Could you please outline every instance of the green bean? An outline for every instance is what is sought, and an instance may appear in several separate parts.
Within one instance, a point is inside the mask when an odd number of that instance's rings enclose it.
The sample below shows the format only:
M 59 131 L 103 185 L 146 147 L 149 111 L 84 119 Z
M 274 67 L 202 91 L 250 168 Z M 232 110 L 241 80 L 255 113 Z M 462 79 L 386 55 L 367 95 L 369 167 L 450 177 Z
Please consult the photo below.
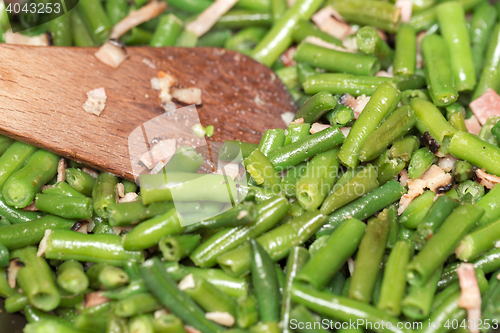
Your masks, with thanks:
M 302 42 L 298 47 L 294 57 L 295 60 L 301 62 L 305 62 L 315 67 L 318 67 L 333 72 L 341 72 L 349 74 L 358 75 L 372 76 L 380 70 L 380 64 L 376 57 L 372 56 L 355 54 L 333 50 L 305 42 Z
M 199 38 L 197 45 L 199 47 L 223 47 L 228 39 L 232 36 L 232 31 L 227 28 L 223 29 L 215 29 L 208 32 Z
M 105 264 L 99 263 L 92 266 L 86 271 L 86 275 L 88 276 L 90 284 L 90 288 L 97 290 L 104 289 L 116 289 L 125 285 L 129 283 L 129 279 L 128 275 L 124 272 L 122 268 L 112 266 Z
M 434 34 L 425 37 L 422 42 L 422 50 L 425 66 L 426 79 L 429 92 L 433 102 L 438 106 L 443 106 L 451 104 L 457 100 L 458 94 L 454 81 L 454 73 L 450 64 L 448 61 L 449 55 L 444 39 L 441 37 Z
M 95 41 L 101 44 L 105 42 L 111 33 L 112 25 L 100 1 L 98 0 L 90 0 L 88 1 L 79 2 L 79 9 L 83 15 L 91 31 L 91 33 Z
M 400 17 L 400 11 L 391 3 L 381 2 L 377 1 L 351 0 L 335 0 L 330 2 L 333 7 L 346 21 L 362 25 L 372 26 L 392 33 L 396 32 Z
M 243 328 L 243 329 L 248 328 L 253 325 L 257 323 L 259 319 L 257 308 L 257 301 L 254 295 L 252 293 L 251 295 L 239 297 L 237 300 L 236 315 L 236 320 L 237 326 Z
M 407 295 L 401 303 L 402 312 L 408 317 L 414 320 L 421 320 L 427 317 L 431 311 L 431 307 L 434 296 L 437 289 L 437 284 L 441 275 L 442 268 L 440 265 L 425 284 L 420 286 L 416 285 L 410 285 L 409 291 Z
M 72 35 L 74 45 L 80 47 L 88 47 L 98 45 L 94 41 L 92 36 L 87 27 L 78 8 L 71 11 Z
M 82 198 L 62 196 L 58 196 L 43 194 L 38 194 L 36 197 L 36 208 L 42 211 L 58 216 L 70 219 L 88 219 L 92 217 L 92 209 L 93 211 L 92 200 L 89 198 Z
M 56 281 L 59 287 L 65 291 L 72 294 L 78 294 L 84 292 L 88 288 L 89 284 L 89 280 L 85 273 L 82 265 L 78 262 L 73 260 L 63 262 L 58 268 L 57 271 L 57 279 Z
M 168 4 L 189 13 L 193 13 L 198 14 L 202 12 L 208 8 L 212 3 L 212 1 L 208 0 L 171 0 Z
M 98 333 L 106 333 L 106 317 L 98 315 L 91 315 L 79 314 L 75 319 L 74 323 L 74 327 L 80 330 L 85 331 L 94 331 Z
M 290 315 L 291 320 L 286 322 L 285 329 L 291 329 L 293 328 L 295 332 L 304 333 L 323 333 L 330 332 L 322 328 L 323 327 L 319 317 L 310 312 L 306 307 L 300 305 L 295 307 L 292 311 Z
M 191 232 L 200 228 L 204 228 L 213 229 L 220 228 L 241 226 L 248 225 L 252 224 L 256 220 L 257 216 L 257 210 L 255 206 L 252 202 L 246 202 L 236 206 L 216 216 L 209 218 L 207 218 L 201 221 L 190 224 L 186 226 L 185 232 Z
M 192 31 L 184 30 L 180 33 L 180 34 L 176 40 L 175 46 L 178 47 L 194 47 L 196 46 L 198 42 L 198 38 Z
M 353 110 L 349 107 L 341 104 L 337 104 L 334 109 L 330 111 L 325 114 L 325 117 L 331 125 L 333 125 L 344 126 L 350 122 L 354 119 L 354 114 Z
M 108 206 L 116 202 L 117 195 L 116 186 L 118 182 L 118 178 L 109 173 L 101 172 L 95 181 L 92 191 L 92 196 L 94 212 L 99 216 L 106 219 L 109 218 L 109 214 L 107 210 Z
M 105 234 L 94 235 L 88 234 L 83 234 L 67 230 L 54 230 L 48 234 L 44 240 L 46 245 L 45 252 L 46 259 L 73 260 L 84 261 L 98 263 L 105 263 L 111 265 L 120 266 L 127 261 L 136 261 L 141 262 L 144 258 L 144 254 L 137 251 L 128 251 L 124 250 L 121 244 L 121 237 L 115 235 Z
M 143 250 L 156 245 L 161 238 L 166 236 L 179 234 L 183 232 L 184 228 L 180 222 L 176 209 L 171 209 L 165 213 L 141 223 L 131 231 L 123 237 L 122 243 L 125 250 Z
M 153 324 L 154 328 L 154 332 L 161 333 L 186 333 L 186 331 L 181 320 L 176 316 L 172 314 L 164 314 L 157 318 L 155 318 Z
M 283 129 L 268 129 L 263 135 L 259 144 L 258 148 L 260 152 L 266 156 L 268 155 L 268 153 L 281 147 L 284 145 L 285 137 L 285 133 Z
M 8 313 L 13 313 L 21 311 L 29 305 L 29 301 L 27 296 L 26 295 L 22 293 L 18 293 L 18 294 L 13 295 L 5 299 L 5 305 L 4 303 L 5 311 Z
M 177 38 L 181 31 L 183 26 L 183 22 L 178 17 L 173 14 L 169 14 L 167 15 L 162 15 L 151 39 L 149 45 L 156 47 L 170 46 L 174 46 Z
M 366 231 L 361 241 L 355 263 L 356 269 L 352 275 L 348 293 L 349 298 L 357 300 L 361 302 L 370 303 L 376 280 L 385 248 L 389 231 L 389 224 L 387 220 L 382 220 L 374 218 L 368 221 Z
M 192 252 L 198 245 L 200 241 L 201 235 L 178 235 L 176 236 L 169 236 L 161 238 L 158 244 L 159 248 L 163 255 L 163 258 L 168 261 L 178 261 L 183 258 L 189 256 Z
M 86 199 L 86 196 L 74 189 L 66 182 L 59 182 L 54 185 L 42 189 L 42 193 L 46 195 L 55 196 L 63 196 L 68 197 L 81 198 Z
M 129 322 L 128 327 L 129 331 L 137 333 L 153 333 L 155 332 L 154 323 L 154 317 L 151 315 L 139 315 L 141 316 L 136 316 L 130 319 Z
M 480 73 L 482 68 L 485 51 L 487 47 L 489 38 L 491 34 L 498 15 L 494 7 L 487 3 L 483 3 L 477 6 L 470 21 L 470 38 L 472 46 L 472 56 L 477 77 Z
M 257 240 L 268 253 L 273 261 L 279 260 L 287 256 L 292 247 L 303 244 L 306 241 L 324 224 L 326 217 L 318 212 L 314 211 L 305 213 L 272 230 L 257 238 Z M 239 276 L 249 271 L 250 265 L 250 243 L 245 243 L 244 245 L 223 254 L 217 258 L 217 261 L 222 268 L 231 275 Z
M 398 109 L 389 115 L 385 121 L 371 134 L 362 146 L 359 153 L 359 157 L 360 161 L 366 161 L 371 160 L 377 157 L 395 141 L 403 137 L 416 123 L 418 120 L 410 106 L 403 106 Z
M 426 283 L 432 275 L 435 270 L 446 261 L 447 257 L 451 254 L 461 240 L 473 226 L 482 216 L 485 212 L 482 208 L 472 205 L 466 204 L 456 208 L 448 217 L 438 231 L 427 243 L 422 250 L 412 261 L 408 266 L 408 272 L 407 277 L 410 284 L 422 285 Z
M 217 262 L 217 258 L 222 254 L 235 248 L 244 243 L 247 239 L 257 237 L 271 228 L 279 222 L 290 206 L 289 202 L 285 197 L 279 196 L 275 196 L 272 198 L 264 201 L 257 205 L 258 216 L 256 221 L 252 224 L 248 226 L 242 226 L 234 228 L 225 228 L 218 232 L 203 243 L 191 254 L 190 259 L 198 266 L 204 268 L 214 266 Z
M 208 174 L 201 174 L 181 172 L 173 172 L 166 174 L 148 175 L 144 174 L 139 177 L 141 188 L 141 195 L 143 204 L 147 205 L 153 202 L 168 201 L 174 201 L 178 202 L 203 200 L 228 203 L 235 199 L 236 191 L 236 187 L 234 181 L 230 178 L 224 175 Z
M 18 249 L 27 246 L 38 244 L 42 239 L 46 229 L 71 229 L 75 222 L 73 221 L 62 218 L 49 215 L 30 222 L 28 229 L 25 224 L 15 224 L 8 226 L 3 226 L 0 235 L 0 243 L 7 247 L 10 250 Z
M 250 333 L 279 333 L 280 329 L 278 325 L 278 322 L 268 322 L 266 323 L 260 322 L 254 326 L 250 328 Z M 242 333 L 240 332 L 235 332 L 238 333 Z
M 36 147 L 23 143 L 19 141 L 15 141 L 0 157 L 0 188 L 3 187 L 5 183 L 11 175 L 21 169 L 25 163 L 29 158 L 37 149 Z
M 271 0 L 271 8 L 273 15 L 274 21 L 276 21 L 285 13 L 288 8 L 288 4 L 286 0 Z
M 307 211 L 312 211 L 317 209 L 323 202 L 335 182 L 340 164 L 339 160 L 337 159 L 338 149 L 333 149 L 317 155 L 308 163 L 308 164 L 302 175 L 296 184 L 296 197 L 301 206 Z
M 437 159 L 435 155 L 426 147 L 423 147 L 413 153 L 411 157 L 410 162 L 408 168 L 408 177 L 411 179 L 416 179 L 422 176 L 430 167 Z
M 0 136 L 0 156 L 3 155 L 4 152 L 15 142 L 16 142 L 15 140 L 5 136 L 1 135 Z
M 279 320 L 280 304 L 280 295 L 277 277 L 273 262 L 269 255 L 261 245 L 256 240 L 252 239 L 250 243 L 252 259 L 251 263 L 252 281 L 254 286 L 259 307 L 259 311 L 260 317 L 263 322 L 271 322 Z
M 358 49 L 365 54 L 375 56 L 379 61 L 383 70 L 387 69 L 392 64 L 394 55 L 393 51 L 387 43 L 381 38 L 376 29 L 370 26 L 366 26 L 359 29 L 356 33 L 356 38 Z
M 311 289 L 304 285 L 295 282 L 292 289 L 292 300 L 299 304 L 304 305 L 317 313 L 339 321 L 356 322 L 362 324 L 356 327 L 371 328 L 378 326 L 377 332 L 391 332 L 396 333 L 411 332 L 411 330 L 402 328 L 398 328 L 398 319 L 385 313 L 385 312 L 367 304 L 341 296 L 333 295 L 327 292 L 323 292 Z
M 302 42 L 305 39 L 310 36 L 316 37 L 321 39 L 324 41 L 337 46 L 342 46 L 342 41 L 321 30 L 316 26 L 308 21 L 304 20 L 298 21 L 293 29 L 292 36 L 293 40 L 298 43 Z
M 17 209 L 7 204 L 0 193 L 0 215 L 7 219 L 10 223 L 8 224 L 16 224 L 23 223 L 31 221 L 38 219 L 44 215 L 39 212 L 35 212 L 25 211 L 21 209 Z
M 418 233 L 426 239 L 428 239 L 434 235 L 434 234 L 446 219 L 458 205 L 458 202 L 450 197 L 446 196 L 441 196 L 433 202 L 424 218 L 422 220 L 418 225 L 417 228 Z
M 492 144 L 496 146 L 498 146 L 498 141 L 495 136 L 492 132 L 493 127 L 497 125 L 500 121 L 500 116 L 490 116 L 487 120 L 483 125 L 478 135 L 477 135 L 479 139 L 483 140 Z
M 495 244 L 498 239 L 500 224 L 500 220 L 495 222 L 476 229 L 471 233 L 463 238 L 458 246 L 455 251 L 456 256 L 461 260 L 466 261 L 470 261 L 476 258 L 483 253 L 493 248 Z
M 297 112 L 294 118 L 294 120 L 301 118 L 307 123 L 311 124 L 318 121 L 324 114 L 335 107 L 337 103 L 334 97 L 329 93 L 324 91 L 316 94 L 307 100 L 301 108 Z
M 406 24 L 402 24 L 399 28 L 396 34 L 396 38 L 395 42 L 396 46 L 394 55 L 393 68 L 395 75 L 411 75 L 415 74 L 416 64 L 416 49 L 417 45 L 416 40 L 416 31 L 410 25 Z
M 308 94 L 315 94 L 322 91 L 327 91 L 333 94 L 341 94 L 348 93 L 354 96 L 359 96 L 363 94 L 369 96 L 373 95 L 377 87 L 384 82 L 394 83 L 394 79 L 385 77 L 363 76 L 357 76 L 346 74 L 315 74 L 317 75 L 312 75 L 307 78 L 303 85 L 304 91 Z
M 318 154 L 333 148 L 340 144 L 344 141 L 344 136 L 338 127 L 333 126 L 324 130 L 308 136 L 301 140 L 278 149 L 272 152 L 268 156 L 269 160 L 274 166 L 277 171 L 282 171 L 298 164 Z
M 309 252 L 305 248 L 301 247 L 292 248 L 288 257 L 286 266 L 287 268 L 285 284 L 282 294 L 283 294 L 280 314 L 280 320 L 285 324 L 283 328 L 283 333 L 289 333 L 291 330 L 288 324 L 291 318 L 293 318 L 292 311 L 293 302 L 291 300 L 291 296 L 290 292 L 294 281 L 298 273 L 306 264 L 309 259 Z
M 143 205 L 141 201 L 133 201 L 135 202 L 119 203 L 109 205 L 107 210 L 109 214 L 109 222 L 111 226 L 126 226 L 136 224 L 140 222 L 168 212 L 172 208 L 174 208 L 174 204 L 170 202 L 159 202 L 153 203 L 147 206 Z
M 425 217 L 433 203 L 433 200 L 435 196 L 434 192 L 430 191 L 426 191 L 420 195 L 412 201 L 404 211 L 400 218 L 400 222 L 408 228 L 412 229 L 416 229 L 421 222 Z
M 306 282 L 318 289 L 322 288 L 327 284 L 346 261 L 356 250 L 363 236 L 366 227 L 364 223 L 356 219 L 349 219 L 339 226 L 328 239 L 325 245 L 312 256 L 305 266 L 301 269 L 297 275 L 297 281 L 301 281 Z
M 472 91 L 477 83 L 471 48 L 470 38 L 464 11 L 463 7 L 459 4 L 454 2 L 448 2 L 438 6 L 436 10 L 441 33 L 449 51 L 451 66 L 455 82 L 455 86 L 458 91 Z
M 30 304 L 44 311 L 52 311 L 59 305 L 60 299 L 60 295 L 57 289 L 55 281 L 51 270 L 48 264 L 44 259 L 37 256 L 37 249 L 33 247 L 27 247 L 21 251 L 20 259 L 24 265 L 24 266 L 19 269 L 17 276 L 17 281 L 20 287 L 28 298 Z
M 410 104 L 412 99 L 416 97 L 418 97 L 426 100 L 430 100 L 430 97 L 427 90 L 425 89 L 416 89 L 412 90 L 405 90 L 402 92 L 402 96 L 401 101 L 403 105 L 408 105 Z
M 265 188 L 274 192 L 279 192 L 280 182 L 281 184 L 281 178 L 279 174 L 266 156 L 258 149 L 257 149 L 249 155 L 244 161 L 245 167 L 250 176 L 254 179 L 257 184 Z M 282 138 L 284 139 L 284 133 Z
M 302 124 L 295 124 L 291 123 L 288 127 L 286 131 L 286 135 L 285 139 L 284 146 L 294 143 L 303 139 L 309 135 L 310 133 L 311 124 L 306 123 Z
M 183 292 L 177 286 L 175 282 L 166 271 L 158 258 L 153 258 L 144 263 L 140 268 L 141 275 L 152 294 L 165 306 L 177 316 L 181 318 L 185 323 L 207 333 L 215 333 L 221 330 L 222 328 L 205 318 L 204 312 Z
M 152 294 L 146 293 L 141 293 L 119 300 L 114 307 L 114 313 L 119 317 L 126 318 L 151 312 L 162 308 L 162 306 L 156 299 Z
M 52 41 L 54 46 L 72 46 L 71 21 L 71 15 L 61 15 L 49 21 L 48 27 L 52 37 Z
M 296 185 L 298 181 L 306 170 L 307 166 L 307 162 L 303 162 L 299 164 L 290 168 L 287 172 L 284 178 L 282 179 L 281 188 L 284 194 L 288 197 L 294 197 L 296 194 Z
M 272 25 L 273 21 L 273 15 L 268 12 L 243 10 L 241 9 L 234 9 L 229 11 L 221 17 L 218 21 L 214 26 L 214 28 L 229 28 L 234 29 L 252 27 L 268 27 Z M 259 41 L 262 39 L 260 37 Z
M 129 5 L 128 1 L 124 0 L 110 0 L 105 2 L 105 7 L 110 21 L 112 25 L 115 25 L 124 18 L 126 17 L 129 11 Z
M 249 55 L 252 50 L 263 37 L 267 33 L 267 29 L 263 27 L 249 27 L 241 30 L 227 40 L 224 47 L 228 49 L 237 51 L 247 55 Z
M 251 53 L 252 57 L 258 61 L 270 67 L 282 53 L 289 47 L 292 42 L 292 35 L 295 24 L 301 20 L 309 20 L 314 13 L 318 10 L 322 3 L 322 0 L 297 0 L 283 15 L 280 19 L 275 22 L 266 36 L 265 36 Z
M 347 137 L 345 142 L 340 149 L 339 158 L 343 164 L 353 168 L 357 166 L 359 162 L 358 155 L 364 143 L 368 138 L 376 129 L 378 124 L 380 123 L 387 113 L 392 105 L 400 99 L 400 93 L 390 83 L 382 83 L 376 90 L 365 107 L 363 112 L 358 118 L 351 129 Z
M 391 158 L 397 158 L 401 159 L 406 162 L 409 162 L 413 153 L 417 150 L 420 145 L 418 138 L 412 135 L 407 136 L 393 142 L 392 146 L 390 150 L 390 154 Z
M 472 134 L 463 132 L 457 132 L 453 137 L 450 143 L 450 153 L 457 158 L 465 160 L 480 167 L 485 169 L 489 173 L 500 175 L 500 164 L 498 163 L 500 160 L 500 148 L 497 147 L 478 138 Z
M 467 180 L 467 181 L 460 183 L 457 189 L 457 193 L 460 201 L 462 202 L 465 200 L 470 200 L 473 204 L 481 200 L 485 193 L 484 186 L 475 182 L 471 180 Z
M 489 40 L 489 44 L 486 50 L 482 72 L 479 81 L 475 90 L 472 96 L 472 100 L 474 100 L 481 96 L 486 90 L 490 88 L 496 91 L 500 90 L 500 23 L 498 23 L 494 26 Z
M 348 217 L 359 219 L 366 219 L 378 211 L 398 200 L 406 191 L 405 188 L 400 185 L 400 183 L 394 180 L 390 180 L 385 184 L 368 193 L 362 197 L 348 204 L 329 215 L 328 222 L 317 234 L 318 235 L 331 234 L 334 229 Z
M 401 312 L 401 302 L 404 296 L 406 288 L 406 282 L 405 269 L 410 259 L 412 246 L 409 242 L 403 241 L 399 241 L 395 245 L 390 255 L 385 268 L 380 294 L 380 299 L 377 304 L 377 308 L 384 311 L 393 316 L 399 316 Z
M 377 172 L 373 166 L 369 165 L 363 170 L 342 186 L 335 185 L 334 189 L 324 201 L 320 210 L 324 214 L 329 214 L 370 192 L 379 186 L 377 179 Z

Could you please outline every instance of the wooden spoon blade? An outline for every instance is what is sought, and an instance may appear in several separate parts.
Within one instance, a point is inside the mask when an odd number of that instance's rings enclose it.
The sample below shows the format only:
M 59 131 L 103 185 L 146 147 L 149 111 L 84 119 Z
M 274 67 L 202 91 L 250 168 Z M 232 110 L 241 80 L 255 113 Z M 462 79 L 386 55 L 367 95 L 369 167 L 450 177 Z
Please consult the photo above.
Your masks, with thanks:
M 285 87 L 270 69 L 241 54 L 227 50 L 212 48 L 163 48 L 135 47 L 127 48 L 128 58 L 117 70 L 105 65 L 94 57 L 97 48 L 71 48 L 18 46 L 2 44 L 0 51 L 0 133 L 54 152 L 58 154 L 125 178 L 133 180 L 134 176 L 128 144 L 129 134 L 146 122 L 164 113 L 157 91 L 152 89 L 150 81 L 160 70 L 175 76 L 182 87 L 196 87 L 202 90 L 203 105 L 196 107 L 202 126 L 215 125 L 215 135 L 207 142 L 239 139 L 257 143 L 262 133 L 269 128 L 284 128 L 285 124 L 280 117 L 284 112 L 295 111 L 294 105 Z M 86 92 L 104 86 L 107 96 L 106 108 L 99 117 L 85 112 L 82 107 L 87 98 Z M 173 136 L 183 135 L 187 129 L 171 128 Z

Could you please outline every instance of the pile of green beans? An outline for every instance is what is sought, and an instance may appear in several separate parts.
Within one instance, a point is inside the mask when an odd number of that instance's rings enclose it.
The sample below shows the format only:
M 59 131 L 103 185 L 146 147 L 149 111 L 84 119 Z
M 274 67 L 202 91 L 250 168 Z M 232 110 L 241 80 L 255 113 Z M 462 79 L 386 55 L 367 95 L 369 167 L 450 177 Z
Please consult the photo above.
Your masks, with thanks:
M 468 312 L 457 304 L 461 293 L 457 269 L 464 261 L 473 264 L 482 300 L 482 333 L 497 331 L 500 324 L 500 188 L 495 177 L 500 177 L 500 113 L 490 116 L 477 135 L 468 131 L 473 113 L 468 105 L 490 88 L 500 94 L 500 8 L 481 0 L 413 0 L 412 19 L 404 23 L 395 1 L 355 0 L 279 0 L 240 0 L 199 38 L 185 29 L 187 25 L 220 0 L 168 0 L 167 9 L 157 17 L 133 28 L 120 38 L 124 45 L 219 47 L 238 51 L 272 68 L 288 89 L 298 108 L 291 124 L 281 128 L 263 129 L 260 142 L 226 141 L 217 154 L 222 161 L 232 161 L 241 153 L 247 181 L 197 173 L 204 160 L 192 147 L 182 146 L 165 167 L 166 175 L 140 175 L 141 186 L 108 173 L 89 172 L 84 165 L 66 160 L 65 176 L 58 175 L 58 155 L 0 135 L 0 293 L 8 313 L 23 312 L 27 320 L 26 333 L 201 333 L 356 332 L 430 333 L 465 332 Z M 51 14 L 17 15 L 12 23 L 15 28 L 37 27 L 20 32 L 29 36 L 50 33 L 53 46 L 99 46 L 107 41 L 114 26 L 130 13 L 148 4 L 149 0 L 82 0 L 67 14 L 52 20 Z M 350 34 L 342 39 L 320 24 L 316 12 L 332 10 L 341 15 Z M 0 0 L 0 43 L 9 27 L 5 5 Z M 119 202 L 118 189 L 122 184 L 126 193 L 137 193 L 136 201 Z M 433 172 L 441 173 L 436 187 Z

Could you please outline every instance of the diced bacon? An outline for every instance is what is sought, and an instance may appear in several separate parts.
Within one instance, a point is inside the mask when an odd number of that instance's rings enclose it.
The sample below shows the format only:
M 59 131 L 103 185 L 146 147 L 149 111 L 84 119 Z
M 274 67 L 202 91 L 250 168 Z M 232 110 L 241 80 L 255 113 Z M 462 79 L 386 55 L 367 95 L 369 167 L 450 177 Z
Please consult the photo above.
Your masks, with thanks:
M 472 115 L 469 119 L 465 119 L 464 122 L 466 126 L 468 132 L 477 136 L 479 133 L 482 127 L 475 115 Z
M 354 274 L 355 266 L 355 262 L 353 258 L 351 257 L 349 257 L 347 261 L 348 266 L 348 270 L 351 276 Z
M 153 0 L 139 9 L 132 11 L 124 18 L 117 23 L 113 28 L 110 38 L 113 39 L 117 39 L 134 27 L 140 24 L 150 20 L 154 18 L 163 12 L 167 7 L 167 3 L 163 1 L 159 1 Z
M 137 200 L 138 196 L 136 193 L 130 192 L 132 193 L 129 193 L 125 194 L 125 196 L 119 199 L 118 202 L 119 203 L 132 202 Z
M 50 45 L 48 37 L 46 33 L 43 33 L 39 35 L 30 37 L 19 33 L 14 33 L 8 30 L 5 34 L 5 43 L 8 44 L 26 45 L 37 46 L 48 46 Z
M 383 30 L 377 29 L 376 30 L 378 34 L 382 40 L 387 41 L 387 35 Z
M 82 222 L 80 226 L 80 227 L 75 231 L 83 234 L 87 234 L 88 232 L 88 223 L 89 222 L 86 221 Z
M 339 15 L 331 6 L 327 6 L 319 11 L 313 15 L 312 20 L 318 27 L 321 30 L 341 40 L 342 40 L 347 36 L 353 33 L 353 31 L 350 25 L 335 18 L 335 15 Z
M 99 116 L 105 108 L 105 105 L 107 98 L 104 88 L 97 88 L 97 89 L 87 92 L 87 100 L 83 106 L 83 109 L 87 112 Z
M 214 312 L 209 312 L 205 313 L 205 317 L 209 320 L 214 322 L 223 326 L 230 327 L 234 325 L 235 321 L 234 317 L 230 314 L 227 312 L 221 312 L 218 311 Z
M 290 112 L 288 111 L 281 114 L 281 117 L 286 126 L 290 125 L 292 122 L 295 115 L 293 112 Z
M 201 36 L 211 29 L 212 27 L 220 18 L 223 15 L 236 4 L 238 0 L 216 0 L 193 21 L 186 25 L 185 30 L 194 33 L 197 37 Z
M 20 268 L 24 267 L 24 265 L 20 260 L 19 258 L 15 258 L 11 260 L 10 261 L 7 270 L 7 279 L 8 283 L 11 288 L 15 288 L 16 286 L 16 281 L 18 272 Z
M 351 35 L 342 40 L 342 44 L 345 49 L 352 53 L 356 53 L 358 50 L 357 42 L 355 37 L 353 36 L 355 35 Z
M 66 164 L 64 158 L 61 158 L 58 163 L 57 174 L 57 182 L 61 182 L 65 181 L 65 174 Z
M 38 211 L 40 210 L 36 208 L 36 200 L 35 200 L 29 205 L 24 207 L 23 210 L 26 211 Z
M 470 108 L 477 118 L 480 124 L 483 125 L 487 120 L 490 116 L 500 116 L 500 97 L 494 89 L 488 88 L 481 96 L 470 103 Z
M 496 184 L 500 183 L 500 177 L 486 173 L 484 170 L 480 169 L 476 169 L 475 172 L 476 177 L 479 181 L 480 184 L 488 188 L 488 189 L 492 189 L 494 188 Z
M 344 137 L 347 137 L 351 129 L 351 127 L 342 127 L 341 126 L 340 131 L 343 133 Z
M 412 15 L 413 2 L 410 0 L 397 0 L 395 4 L 395 8 L 400 8 L 401 18 L 401 22 L 406 23 L 410 22 Z
M 191 326 L 187 325 L 185 325 L 184 328 L 186 332 L 187 333 L 202 333 L 201 331 Z
M 120 65 L 128 56 L 124 48 L 109 41 L 100 47 L 96 53 L 95 52 L 95 57 L 105 64 L 113 68 L 118 68 Z
M 461 263 L 457 269 L 458 278 L 461 291 L 461 295 L 458 301 L 458 306 L 467 310 L 468 318 L 469 322 L 477 323 L 481 318 L 481 293 L 475 273 L 474 265 L 470 263 Z M 477 325 L 473 325 L 471 329 L 469 326 L 469 332 L 474 333 L 480 333 Z
M 240 165 L 237 163 L 227 163 L 227 164 L 223 166 L 215 172 L 215 174 L 224 175 L 224 174 L 229 177 L 233 179 L 233 180 L 238 176 L 240 171 L 239 170 Z
M 193 104 L 197 105 L 201 105 L 203 104 L 202 97 L 202 93 L 201 89 L 193 87 L 190 88 L 174 89 L 171 94 L 173 98 L 181 102 L 189 105 Z
M 426 186 L 431 190 L 436 193 L 437 189 L 446 185 L 450 184 L 453 180 L 452 176 L 448 173 L 447 173 L 437 165 L 433 165 L 422 175 L 421 179 L 426 182 Z
M 332 126 L 330 125 L 328 125 L 319 123 L 315 123 L 311 126 L 310 130 L 310 134 L 314 134 L 319 132 Z
M 99 292 L 95 292 L 89 293 L 85 295 L 84 308 L 88 308 L 106 303 L 110 301 L 111 300 L 107 298 L 103 296 L 102 297 L 102 292 L 98 291 Z
M 296 0 L 287 0 L 287 4 L 289 8 L 290 7 L 294 4 Z
M 164 164 L 171 158 L 175 152 L 176 148 L 176 139 L 166 139 L 160 141 L 151 149 L 145 153 L 141 156 L 140 161 L 150 170 L 154 168 L 160 161 Z
M 400 182 L 402 186 L 406 187 L 409 179 L 408 175 L 408 171 L 405 169 L 404 169 L 399 173 L 400 179 L 399 177 L 399 182 Z
M 84 166 L 81 170 L 86 173 L 93 177 L 93 178 L 97 178 L 99 174 L 93 169 L 85 167 Z
M 294 122 L 293 120 L 291 124 L 304 124 L 304 120 L 301 116 L 301 118 L 295 119 Z
M 420 179 L 412 179 L 407 181 L 408 185 L 408 192 L 401 197 L 398 210 L 398 214 L 401 215 L 408 206 L 413 200 L 414 199 L 423 193 L 425 188 L 427 184 L 426 182 Z
M 304 41 L 311 44 L 330 49 L 342 52 L 354 53 L 357 51 L 355 50 L 349 49 L 330 43 L 329 43 L 318 37 L 314 36 L 307 36 Z
M 116 186 L 116 190 L 119 198 L 123 198 L 125 196 L 124 189 L 124 185 L 122 183 L 118 183 Z
M 195 287 L 195 282 L 192 274 L 189 274 L 181 280 L 178 285 L 178 288 L 183 291 L 187 289 L 191 289 Z
M 369 101 L 371 97 L 364 94 L 362 95 L 357 97 L 355 105 L 353 109 L 355 119 L 357 119 L 362 112 Z
M 37 256 L 40 257 L 44 255 L 46 251 L 48 244 L 48 240 L 51 234 L 52 234 L 52 230 L 50 229 L 46 229 L 48 230 L 45 230 L 44 236 L 39 244 L 38 250 L 37 252 Z
M 386 77 L 393 78 L 394 76 L 393 74 L 386 71 L 380 71 L 374 76 L 381 77 Z
M 285 67 L 295 66 L 296 64 L 295 60 L 294 59 L 294 55 L 297 49 L 296 45 L 286 50 L 280 57 L 280 58 L 283 63 Z
M 439 160 L 438 166 L 447 172 L 451 172 L 454 166 L 458 159 L 451 155 L 452 154 L 448 154 Z

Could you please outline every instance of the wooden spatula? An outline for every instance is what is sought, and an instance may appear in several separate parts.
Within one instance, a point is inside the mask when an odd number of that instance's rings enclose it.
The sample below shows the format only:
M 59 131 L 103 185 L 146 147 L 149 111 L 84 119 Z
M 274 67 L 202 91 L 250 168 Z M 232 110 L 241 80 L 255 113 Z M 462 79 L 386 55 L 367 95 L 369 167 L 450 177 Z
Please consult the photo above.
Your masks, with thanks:
M 167 48 L 127 47 L 128 59 L 116 70 L 102 63 L 94 56 L 96 48 L 71 48 L 18 46 L 1 44 L 0 49 L 0 133 L 43 148 L 69 158 L 128 179 L 134 180 L 129 154 L 128 139 L 131 132 L 145 122 L 164 113 L 160 103 L 158 91 L 152 89 L 150 81 L 161 70 L 175 76 L 183 87 L 199 87 L 202 91 L 203 106 L 196 107 L 202 126 L 215 125 L 215 134 L 208 142 L 240 139 L 256 143 L 267 128 L 285 128 L 281 116 L 284 112 L 296 110 L 284 86 L 271 70 L 247 57 L 232 51 L 210 48 Z M 86 92 L 104 86 L 107 96 L 106 108 L 99 117 L 85 112 L 82 107 L 87 99 Z

